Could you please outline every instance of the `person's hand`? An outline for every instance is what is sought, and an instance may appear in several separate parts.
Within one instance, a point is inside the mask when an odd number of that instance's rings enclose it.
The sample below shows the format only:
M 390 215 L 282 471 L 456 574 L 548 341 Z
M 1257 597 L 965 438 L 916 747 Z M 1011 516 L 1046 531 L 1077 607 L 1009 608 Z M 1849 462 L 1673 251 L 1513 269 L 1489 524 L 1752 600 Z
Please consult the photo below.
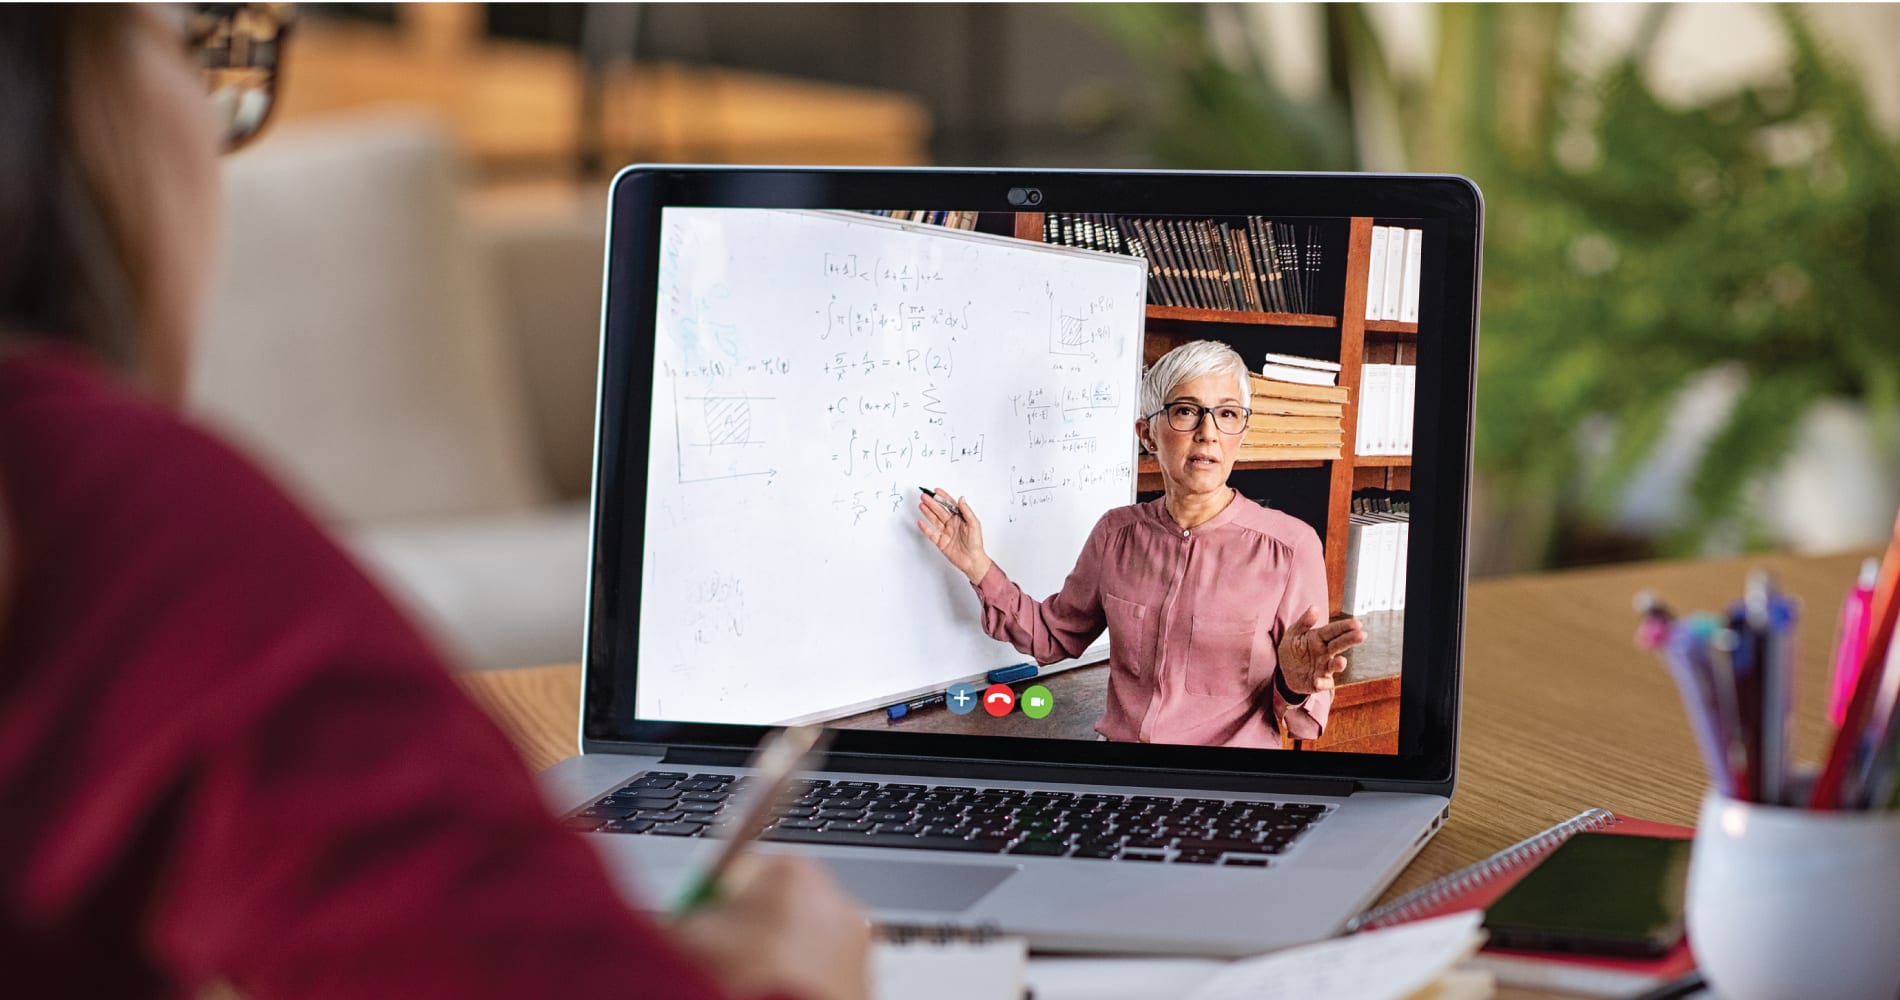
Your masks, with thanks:
M 863 912 L 837 886 L 818 863 L 804 858 L 752 857 L 730 870 L 721 897 L 674 924 L 677 942 L 711 974 L 728 995 L 742 999 L 783 993 L 807 1000 L 867 1000 L 870 926 Z
M 984 550 L 980 522 L 968 502 L 960 498 L 955 500 L 960 517 L 947 511 L 942 504 L 927 496 L 919 500 L 919 509 L 923 516 L 917 523 L 918 527 L 946 558 L 974 584 L 979 583 L 990 568 L 991 561 Z M 935 495 L 950 499 L 948 491 L 939 488 Z
M 1344 652 L 1366 640 L 1366 633 L 1356 619 L 1350 617 L 1324 624 L 1322 614 L 1317 608 L 1309 608 L 1283 635 L 1278 647 L 1278 666 L 1287 687 L 1297 694 L 1308 695 L 1334 688 L 1334 676 L 1348 665 Z

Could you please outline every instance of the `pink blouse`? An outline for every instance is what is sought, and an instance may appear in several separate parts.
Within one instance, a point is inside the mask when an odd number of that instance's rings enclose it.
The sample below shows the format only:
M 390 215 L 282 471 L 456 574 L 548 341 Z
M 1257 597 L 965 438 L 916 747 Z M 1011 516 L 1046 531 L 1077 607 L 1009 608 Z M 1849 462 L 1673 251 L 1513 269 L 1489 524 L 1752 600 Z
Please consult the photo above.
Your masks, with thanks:
M 1194 530 L 1183 529 L 1171 518 L 1162 499 L 1112 510 L 1098 521 L 1060 592 L 1038 603 L 994 565 L 977 586 L 985 631 L 1044 664 L 1080 655 L 1106 627 L 1110 636 L 1110 671 L 1105 710 L 1095 729 L 1110 740 L 1213 746 L 1280 748 L 1280 731 L 1299 739 L 1316 739 L 1324 729 L 1333 692 L 1317 692 L 1295 707 L 1280 698 L 1273 683 L 1278 644 L 1287 627 L 1312 607 L 1324 617 L 1329 607 L 1322 545 L 1315 531 L 1303 521 L 1236 495 L 1225 510 Z

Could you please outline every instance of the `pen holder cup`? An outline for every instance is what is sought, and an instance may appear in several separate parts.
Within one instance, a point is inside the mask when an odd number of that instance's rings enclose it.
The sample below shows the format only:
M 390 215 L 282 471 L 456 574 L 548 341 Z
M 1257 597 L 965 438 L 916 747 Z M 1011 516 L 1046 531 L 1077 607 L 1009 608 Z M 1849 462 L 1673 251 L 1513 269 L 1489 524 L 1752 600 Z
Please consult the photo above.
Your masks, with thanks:
M 1785 1000 L 1789 998 L 1892 998 L 1900 993 L 1900 812 L 1822 812 L 1737 801 L 1712 793 L 1704 801 L 1695 838 L 1687 890 L 1688 937 L 1704 976 L 1722 1000 Z

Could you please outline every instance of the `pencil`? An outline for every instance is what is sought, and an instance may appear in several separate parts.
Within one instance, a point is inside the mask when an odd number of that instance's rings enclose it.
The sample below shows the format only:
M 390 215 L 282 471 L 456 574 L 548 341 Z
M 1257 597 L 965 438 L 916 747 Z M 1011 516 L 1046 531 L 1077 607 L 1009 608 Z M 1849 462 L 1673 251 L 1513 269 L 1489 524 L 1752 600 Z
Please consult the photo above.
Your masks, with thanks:
M 764 831 L 784 793 L 809 761 L 822 754 L 829 731 L 819 726 L 800 726 L 781 730 L 763 742 L 751 765 L 755 772 L 752 796 L 740 806 L 737 817 L 711 863 L 687 882 L 687 887 L 673 909 L 676 916 L 690 913 L 717 898 L 722 880 L 732 865 Z

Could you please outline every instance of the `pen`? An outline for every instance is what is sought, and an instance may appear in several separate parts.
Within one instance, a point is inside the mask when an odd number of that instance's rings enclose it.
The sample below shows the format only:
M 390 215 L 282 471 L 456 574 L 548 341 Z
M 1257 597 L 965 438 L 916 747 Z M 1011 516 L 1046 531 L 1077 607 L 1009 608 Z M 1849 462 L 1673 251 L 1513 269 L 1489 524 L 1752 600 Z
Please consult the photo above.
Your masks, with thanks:
M 1843 603 L 1833 668 L 1833 682 L 1828 711 L 1829 722 L 1838 729 L 1845 720 L 1847 705 L 1857 679 L 1867 642 L 1872 599 L 1879 568 L 1878 560 L 1870 558 L 1863 562 L 1857 582 Z
M 944 500 L 931 489 L 920 486 L 919 488 L 926 496 L 940 504 L 948 513 L 961 519 L 963 516 L 958 506 L 950 503 Z
M 1900 515 L 1896 515 L 1895 530 L 1882 561 L 1870 609 L 1869 638 L 1841 726 L 1837 731 L 1813 790 L 1811 807 L 1818 810 L 1841 809 L 1849 795 L 1858 791 L 1848 772 L 1860 755 L 1864 727 L 1868 726 L 1877 700 L 1887 685 L 1888 648 L 1895 636 L 1895 616 L 1900 613 L 1900 534 Z
M 737 818 L 730 827 L 710 865 L 687 881 L 686 889 L 673 909 L 674 915 L 685 915 L 717 898 L 721 881 L 734 862 L 764 830 L 784 793 L 809 762 L 823 753 L 830 730 L 814 725 L 787 728 L 767 738 L 751 763 L 755 771 L 752 795 L 735 810 Z

